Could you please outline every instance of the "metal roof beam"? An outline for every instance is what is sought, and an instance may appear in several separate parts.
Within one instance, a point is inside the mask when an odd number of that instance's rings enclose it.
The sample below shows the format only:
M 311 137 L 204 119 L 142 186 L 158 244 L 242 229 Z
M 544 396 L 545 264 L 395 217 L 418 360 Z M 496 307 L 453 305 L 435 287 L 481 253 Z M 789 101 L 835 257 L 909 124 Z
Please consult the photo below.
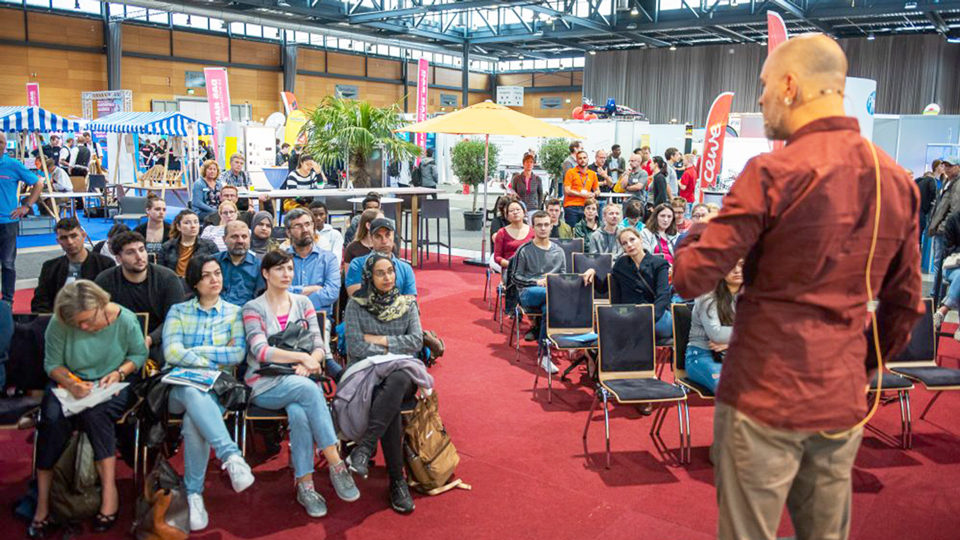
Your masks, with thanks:
M 575 16 L 549 7 L 537 5 L 526 5 L 525 8 L 533 11 L 542 14 L 557 18 L 570 24 L 605 32 L 610 31 L 612 27 L 603 23 L 598 21 Z
M 352 24 L 389 20 L 430 13 L 437 13 L 454 10 L 463 11 L 473 9 L 497 6 L 520 4 L 528 2 L 530 0 L 463 0 L 461 1 L 441 4 L 423 5 L 403 9 L 375 11 L 362 11 L 358 10 L 357 14 L 349 16 L 348 20 Z

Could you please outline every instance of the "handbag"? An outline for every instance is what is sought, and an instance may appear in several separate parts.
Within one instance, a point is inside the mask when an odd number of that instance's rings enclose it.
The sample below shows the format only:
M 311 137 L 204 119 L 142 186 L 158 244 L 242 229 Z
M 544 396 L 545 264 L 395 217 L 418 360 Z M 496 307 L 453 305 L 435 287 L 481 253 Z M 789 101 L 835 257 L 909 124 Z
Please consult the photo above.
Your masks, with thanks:
M 66 447 L 52 470 L 53 478 L 50 489 L 49 501 L 51 514 L 59 521 L 68 523 L 80 521 L 95 516 L 99 510 L 101 499 L 101 489 L 99 477 L 95 465 L 92 446 L 86 434 L 81 431 L 73 434 Z
M 284 330 L 268 338 L 268 345 L 279 348 L 283 350 L 311 354 L 314 349 L 314 339 L 307 320 L 302 318 L 292 323 L 287 324 Z
M 948 256 L 943 260 L 942 267 L 943 271 L 952 270 L 956 268 L 960 267 L 960 252 L 956 252 Z
M 131 532 L 138 540 L 186 540 L 189 535 L 189 510 L 185 488 L 182 477 L 172 468 L 164 456 L 159 456 L 153 469 L 144 481 L 144 490 L 136 502 L 135 516 Z

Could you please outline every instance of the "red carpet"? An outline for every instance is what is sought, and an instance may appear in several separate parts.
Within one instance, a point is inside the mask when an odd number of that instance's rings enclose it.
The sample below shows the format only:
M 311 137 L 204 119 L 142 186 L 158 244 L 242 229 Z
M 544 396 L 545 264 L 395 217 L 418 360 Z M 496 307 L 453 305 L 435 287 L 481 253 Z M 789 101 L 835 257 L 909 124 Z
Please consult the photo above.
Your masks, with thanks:
M 286 453 L 254 468 L 257 483 L 245 493 L 236 496 L 215 464 L 211 463 L 205 496 L 212 525 L 197 536 L 206 539 L 304 536 L 341 538 L 601 538 L 701 539 L 715 537 L 716 505 L 707 453 L 712 437 L 712 406 L 698 402 L 692 407 L 693 463 L 683 467 L 669 465 L 657 451 L 648 434 L 650 419 L 627 407 L 615 408 L 611 421 L 613 464 L 609 471 L 603 467 L 603 415 L 598 415 L 592 423 L 586 452 L 580 437 L 593 395 L 580 381 L 555 387 L 553 405 L 546 404 L 545 391 L 533 397 L 533 346 L 525 343 L 519 365 L 482 301 L 483 270 L 455 263 L 453 271 L 432 264 L 417 274 L 424 328 L 435 329 L 446 342 L 447 354 L 432 371 L 436 378 L 443 416 L 461 456 L 460 476 L 474 487 L 472 492 L 455 490 L 437 497 L 416 497 L 417 511 L 409 517 L 396 515 L 386 506 L 386 474 L 380 458 L 368 481 L 358 481 L 363 497 L 352 505 L 337 500 L 323 470 L 316 474 L 318 488 L 329 502 L 330 512 L 326 519 L 309 519 L 294 500 L 291 472 L 286 466 Z M 852 538 L 871 539 L 954 539 L 960 520 L 960 498 L 956 497 L 960 474 L 960 418 L 954 412 L 960 405 L 960 393 L 943 396 L 923 422 L 916 418 L 933 394 L 919 389 L 913 392 L 914 450 L 901 451 L 868 432 L 855 468 Z M 29 476 L 30 456 L 26 433 L 0 430 L 0 504 L 8 507 L 22 492 Z M 134 495 L 128 470 L 121 471 L 123 522 L 111 536 L 119 538 L 129 524 Z M 882 409 L 871 424 L 888 434 L 899 434 L 898 410 L 892 405 Z M 670 449 L 677 447 L 677 414 L 669 415 L 662 432 Z M 13 536 L 19 536 L 25 528 L 3 510 L 0 523 Z M 951 340 L 945 340 L 946 365 L 956 367 L 960 348 Z M 787 517 L 779 530 L 782 537 L 793 533 Z M 17 296 L 18 308 L 27 297 Z

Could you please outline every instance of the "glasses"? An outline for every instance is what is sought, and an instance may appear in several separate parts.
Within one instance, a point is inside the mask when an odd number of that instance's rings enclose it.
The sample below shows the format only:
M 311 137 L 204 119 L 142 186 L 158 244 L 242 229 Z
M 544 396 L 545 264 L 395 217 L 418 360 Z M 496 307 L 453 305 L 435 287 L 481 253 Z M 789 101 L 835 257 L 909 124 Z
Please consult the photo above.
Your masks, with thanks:
M 302 230 L 313 227 L 313 223 L 297 223 L 299 224 L 294 224 L 289 226 L 290 230 L 298 230 L 296 231 Z

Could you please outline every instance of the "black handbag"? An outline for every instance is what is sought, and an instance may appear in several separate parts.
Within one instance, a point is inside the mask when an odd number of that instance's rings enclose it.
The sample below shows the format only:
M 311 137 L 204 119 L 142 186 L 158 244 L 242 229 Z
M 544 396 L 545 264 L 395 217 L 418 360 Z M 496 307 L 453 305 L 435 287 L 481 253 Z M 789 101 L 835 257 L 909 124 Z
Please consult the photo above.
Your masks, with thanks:
M 283 350 L 311 354 L 314 349 L 314 339 L 307 320 L 302 318 L 294 322 L 287 324 L 284 330 L 268 338 L 269 345 Z

